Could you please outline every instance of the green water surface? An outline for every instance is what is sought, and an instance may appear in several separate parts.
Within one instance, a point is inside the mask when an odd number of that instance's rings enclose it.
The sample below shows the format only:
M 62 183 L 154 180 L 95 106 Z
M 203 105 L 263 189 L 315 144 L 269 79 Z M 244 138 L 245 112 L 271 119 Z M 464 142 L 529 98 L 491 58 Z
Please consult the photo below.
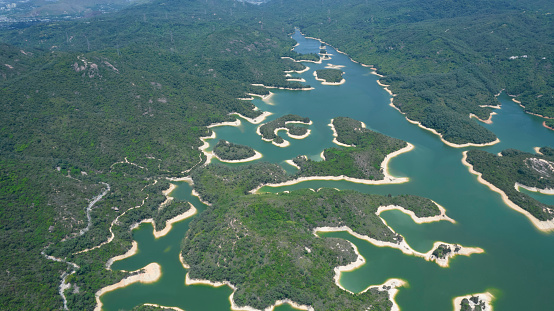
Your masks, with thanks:
M 527 218 L 505 205 L 499 195 L 478 182 L 461 162 L 462 152 L 472 148 L 454 148 L 444 145 L 437 136 L 406 121 L 403 115 L 389 106 L 390 95 L 376 83 L 378 77 L 369 69 L 351 61 L 346 55 L 338 53 L 331 47 L 326 48 L 333 58 L 320 64 L 304 63 L 311 68 L 307 72 L 292 75 L 303 78 L 316 89 L 308 91 L 270 90 L 276 94 L 267 102 L 257 99 L 252 102 L 260 109 L 274 113 L 263 122 L 291 113 L 312 119 L 311 135 L 303 140 L 290 139 L 283 131 L 278 133 L 292 144 L 288 147 L 281 148 L 264 141 L 256 133 L 257 126 L 244 120 L 239 127 L 226 126 L 214 128 L 217 138 L 210 141 L 210 149 L 221 139 L 250 146 L 263 154 L 262 160 L 280 164 L 291 173 L 296 169 L 283 161 L 303 154 L 318 160 L 322 149 L 334 146 L 332 132 L 328 125 L 333 117 L 346 116 L 365 122 L 368 128 L 413 143 L 415 150 L 394 158 L 389 164 L 389 170 L 394 176 L 411 178 L 408 183 L 397 185 L 364 185 L 341 181 L 309 181 L 281 188 L 264 187 L 260 191 L 275 192 L 304 188 L 329 187 L 381 194 L 413 194 L 430 198 L 445 207 L 449 216 L 457 223 L 442 222 L 419 225 L 414 223 L 410 217 L 398 211 L 383 212 L 381 216 L 394 230 L 403 235 L 411 246 L 418 251 L 427 252 L 436 240 L 483 248 L 485 253 L 464 257 L 460 256 L 451 260 L 449 269 L 420 258 L 405 255 L 395 249 L 378 247 L 343 232 L 321 234 L 346 239 L 354 243 L 368 262 L 356 271 L 341 274 L 341 284 L 349 290 L 356 292 L 393 278 L 405 279 L 409 285 L 400 289 L 396 299 L 402 310 L 452 310 L 452 299 L 457 296 L 490 291 L 495 297 L 493 304 L 496 310 L 551 310 L 554 302 L 554 234 L 546 234 L 537 230 Z M 154 303 L 166 306 L 175 306 L 188 311 L 201 310 L 230 310 L 229 296 L 232 290 L 226 286 L 215 288 L 202 285 L 184 286 L 186 271 L 179 262 L 180 243 L 192 218 L 173 225 L 171 233 L 158 239 L 153 238 L 151 224 L 144 224 L 132 233 L 139 246 L 139 251 L 136 255 L 113 264 L 112 269 L 135 270 L 157 261 L 162 267 L 162 277 L 158 282 L 151 284 L 136 284 L 102 295 L 104 310 L 128 310 L 145 303 Z M 507 148 L 514 148 L 530 152 L 537 146 L 554 145 L 554 132 L 543 127 L 541 118 L 526 114 L 503 93 L 497 98 L 502 107 L 492 119 L 494 124 L 484 125 L 498 136 L 501 143 L 480 149 L 495 153 Z M 338 86 L 324 86 L 313 77 L 313 70 L 325 68 L 327 64 L 342 65 L 346 83 Z M 191 195 L 191 187 L 185 183 L 177 183 L 178 187 L 172 194 L 176 199 L 190 201 L 201 212 L 206 207 Z M 319 52 L 320 41 L 305 38 L 298 32 L 292 36 L 301 44 L 295 48 L 299 53 Z M 536 199 L 552 205 L 554 196 L 530 193 Z M 278 307 L 277 311 L 294 310 L 286 305 Z

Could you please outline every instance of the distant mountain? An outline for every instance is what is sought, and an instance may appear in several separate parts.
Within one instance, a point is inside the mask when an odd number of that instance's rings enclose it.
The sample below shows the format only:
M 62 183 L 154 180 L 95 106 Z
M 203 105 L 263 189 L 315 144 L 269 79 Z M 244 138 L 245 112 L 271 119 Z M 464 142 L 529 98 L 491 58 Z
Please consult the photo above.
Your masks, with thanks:
M 0 1 L 0 23 L 7 23 L 33 21 L 43 21 L 63 19 L 71 19 L 85 17 L 89 17 L 101 14 L 117 11 L 129 6 L 148 2 L 151 0 L 15 0 L 5 4 L 4 1 Z

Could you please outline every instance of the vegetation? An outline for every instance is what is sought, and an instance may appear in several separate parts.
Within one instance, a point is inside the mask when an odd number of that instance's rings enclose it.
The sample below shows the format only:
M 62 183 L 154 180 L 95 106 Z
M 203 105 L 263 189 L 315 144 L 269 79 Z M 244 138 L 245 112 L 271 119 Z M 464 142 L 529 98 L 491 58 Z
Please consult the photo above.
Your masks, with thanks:
M 440 244 L 433 252 L 432 255 L 433 255 L 437 258 L 442 259 L 447 257 L 452 251 L 450 247 L 448 245 L 444 244 Z
M 299 126 L 295 123 L 290 122 L 294 122 L 306 124 L 310 124 L 310 119 L 301 117 L 297 115 L 289 114 L 264 124 L 259 127 L 259 132 L 264 140 L 272 141 L 278 144 L 281 144 L 285 141 L 279 136 L 275 133 L 280 129 L 286 129 L 290 135 L 301 136 L 306 134 L 308 130 L 307 128 Z
M 549 147 L 542 147 L 539 151 L 545 155 L 536 155 L 512 149 L 508 149 L 501 152 L 501 156 L 496 155 L 480 150 L 470 150 L 467 154 L 467 162 L 472 165 L 475 171 L 482 173 L 482 178 L 489 182 L 503 191 L 508 197 L 514 203 L 530 213 L 540 221 L 549 220 L 554 219 L 554 206 L 542 203 L 522 192 L 517 191 L 514 186 L 517 183 L 530 187 L 535 187 L 539 189 L 554 188 L 554 172 L 552 169 L 554 161 L 554 150 Z
M 349 242 L 341 239 L 322 239 L 313 234 L 314 228 L 326 226 L 347 226 L 358 233 L 383 241 L 400 242 L 402 237 L 390 230 L 375 213 L 379 206 L 394 204 L 412 210 L 419 216 L 435 215 L 439 213 L 438 207 L 431 201 L 420 197 L 404 195 L 395 197 L 363 194 L 352 191 L 337 191 L 333 189 L 320 189 L 317 193 L 306 189 L 288 193 L 243 195 L 263 178 L 267 181 L 278 182 L 284 179 L 281 170 L 276 164 L 256 164 L 247 167 L 233 168 L 211 165 L 196 171 L 193 177 L 201 196 L 212 204 L 208 209 L 193 220 L 183 242 L 182 256 L 191 267 L 189 271 L 191 277 L 216 281 L 228 281 L 238 288 L 233 298 L 238 305 L 263 309 L 280 299 L 290 299 L 298 303 L 312 306 L 317 310 L 362 310 L 371 305 L 378 310 L 389 310 L 391 303 L 385 293 L 374 290 L 356 296 L 337 288 L 333 281 L 334 267 L 351 263 L 357 258 Z M 219 194 L 205 198 L 202 194 Z
M 361 122 L 345 117 L 338 117 L 333 120 L 333 125 L 338 135 L 337 140 L 342 143 L 356 146 L 343 148 L 341 147 L 329 148 L 324 150 L 325 161 L 313 161 L 301 155 L 293 160 L 300 168 L 299 176 L 340 176 L 342 175 L 354 178 L 377 180 L 384 178 L 381 164 L 387 155 L 403 148 L 407 146 L 406 142 L 372 131 L 363 127 Z
M 468 299 L 466 298 L 462 300 L 461 305 L 461 311 L 478 311 L 485 310 L 485 302 L 481 301 L 478 296 L 473 296 Z M 470 302 L 470 300 L 473 304 L 473 308 Z
M 130 225 L 147 218 L 154 218 L 159 229 L 168 219 L 189 209 L 187 202 L 174 202 L 162 208 L 162 191 L 168 187 L 165 176 L 181 176 L 190 169 L 203 198 L 214 203 L 214 208 L 203 217 L 226 220 L 225 208 L 243 218 L 256 207 L 255 196 L 243 195 L 260 184 L 290 179 L 278 165 L 245 166 L 241 172 L 218 166 L 197 169 L 205 157 L 197 150 L 211 123 L 234 120 L 228 113 L 236 112 L 252 118 L 260 114 L 249 101 L 236 100 L 248 93 L 267 94 L 267 89 L 252 84 L 295 89 L 306 87 L 300 83 L 287 81 L 284 71 L 305 69 L 304 65 L 287 58 L 319 60 L 319 56 L 302 56 L 290 51 L 294 41 L 287 36 L 297 25 L 310 35 L 321 37 L 363 63 L 376 65 L 396 94 L 395 102 L 410 118 L 437 129 L 452 142 L 487 142 L 495 137 L 467 117 L 470 112 L 486 119 L 490 110 L 478 106 L 495 103 L 493 95 L 503 88 L 520 99 L 527 111 L 552 117 L 552 15 L 546 15 L 535 1 L 507 1 L 505 5 L 484 1 L 392 1 L 369 3 L 360 0 L 342 1 L 272 1 L 263 5 L 238 4 L 231 1 L 168 0 L 133 6 L 113 14 L 104 14 L 86 19 L 48 23 L 9 25 L 0 31 L 0 185 L 2 249 L 0 268 L 0 310 L 62 309 L 62 300 L 58 292 L 61 273 L 73 271 L 71 265 L 46 259 L 42 252 L 79 265 L 77 271 L 66 279 L 74 289 L 65 291 L 70 309 L 92 310 L 95 291 L 122 278 L 124 273 L 105 270 L 104 262 L 130 248 Z M 343 258 L 336 259 L 339 249 L 309 233 L 310 226 L 328 223 L 321 211 L 333 207 L 324 195 L 371 200 L 359 194 L 339 194 L 326 190 L 316 194 L 291 193 L 295 199 L 321 198 L 322 209 L 299 215 L 286 199 L 277 208 L 276 222 L 255 237 L 276 246 L 268 234 L 284 221 L 292 230 L 281 238 L 321 250 L 320 266 L 304 265 L 309 276 L 329 278 L 332 266 L 352 261 L 352 250 L 342 241 Z M 395 148 L 378 148 L 381 155 L 358 153 L 373 136 L 363 133 L 355 148 L 326 150 L 326 158 L 334 163 L 323 168 L 307 162 L 303 174 L 344 174 L 352 165 L 368 177 L 377 177 L 379 158 Z M 312 288 L 311 297 L 297 297 L 299 302 L 314 301 L 322 292 L 329 308 L 341 303 L 358 310 L 358 299 L 388 308 L 383 294 L 373 292 L 360 296 L 347 296 L 335 287 L 284 278 L 275 293 L 289 294 L 287 288 Z M 380 239 L 391 238 L 374 225 L 370 207 L 359 206 L 368 218 L 348 218 L 351 208 L 329 217 L 349 223 L 357 231 Z M 266 204 L 277 204 L 274 195 L 259 196 L 262 213 L 253 216 L 252 230 L 261 230 L 259 222 L 274 219 Z M 290 259 L 301 251 L 289 242 L 287 252 L 275 256 L 292 268 Z M 383 198 L 374 196 L 370 202 L 386 203 L 390 200 L 415 200 L 410 197 Z M 113 220 L 114 241 L 85 253 L 78 252 L 101 245 L 110 237 L 109 229 Z M 89 201 L 106 190 L 106 183 L 111 189 L 88 210 Z M 305 133 L 305 128 L 286 125 L 292 133 Z M 203 239 L 209 244 L 209 233 L 188 238 Z M 239 265 L 243 269 L 253 263 L 247 260 Z M 232 279 L 222 274 L 211 279 Z M 219 224 L 212 223 L 213 233 L 217 232 Z M 222 180 L 223 172 L 233 178 Z M 236 295 L 247 301 L 243 292 Z
M 322 69 L 320 70 L 316 70 L 316 74 L 318 79 L 322 79 L 326 82 L 331 83 L 338 83 L 342 81 L 342 74 L 343 74 L 342 70 L 334 69 Z
M 487 119 L 491 110 L 481 105 L 498 105 L 494 96 L 503 89 L 509 94 L 516 95 L 526 111 L 554 118 L 554 48 L 551 6 L 541 0 L 470 1 L 412 0 L 372 1 L 360 0 L 344 1 L 314 0 L 300 1 L 285 0 L 268 2 L 265 6 L 274 19 L 283 20 L 300 28 L 304 34 L 319 38 L 346 53 L 356 61 L 376 67 L 379 73 L 387 76 L 381 80 L 395 94 L 394 103 L 409 119 L 421 122 L 424 126 L 436 129 L 448 141 L 455 143 L 484 143 L 492 141 L 496 138 L 494 134 L 468 117 L 472 113 L 483 119 Z
M 554 130 L 554 120 L 550 119 L 545 121 L 544 120 L 544 125 L 548 128 L 552 130 Z
M 298 62 L 303 61 L 314 62 L 318 62 L 320 61 L 320 57 L 316 54 L 314 53 L 300 54 L 293 51 L 288 52 L 290 53 L 286 53 L 284 57 L 289 57 L 293 59 Z
M 174 202 L 160 209 L 160 205 L 165 199 L 161 192 L 169 187 L 164 176 L 183 176 L 183 172 L 196 166 L 205 159 L 197 149 L 201 144 L 199 138 L 209 133 L 206 124 L 234 120 L 228 113 L 237 112 L 253 118 L 260 114 L 249 101 L 236 100 L 249 93 L 268 94 L 265 88 L 250 85 L 256 83 L 277 87 L 302 88 L 302 84 L 286 81 L 284 70 L 302 70 L 304 65 L 280 57 L 289 53 L 294 41 L 280 30 L 260 29 L 259 22 L 251 19 L 251 6 L 234 7 L 231 2 L 217 3 L 164 1 L 130 7 L 115 14 L 74 21 L 63 21 L 14 29 L 3 28 L 0 34 L 0 124 L 0 200 L 4 203 L 0 215 L 2 242 L 0 289 L 0 310 L 62 309 L 63 302 L 58 290 L 62 273 L 74 271 L 69 264 L 48 260 L 41 252 L 76 264 L 80 267 L 66 279 L 73 286 L 65 292 L 70 310 L 91 310 L 95 304 L 94 293 L 102 287 L 119 281 L 125 274 L 104 269 L 106 261 L 113 256 L 125 253 L 130 248 L 132 237 L 129 229 L 132 224 L 148 218 L 154 219 L 158 229 L 163 229 L 166 220 L 189 209 L 187 202 Z M 80 233 L 88 227 L 87 203 L 106 189 L 104 183 L 110 184 L 110 191 L 90 209 L 90 230 Z M 124 213 L 112 227 L 115 237 L 112 242 L 84 253 L 77 253 L 100 245 L 109 239 L 111 222 Z
M 213 150 L 215 155 L 217 155 L 220 159 L 227 160 L 241 160 L 249 158 L 255 155 L 255 150 L 248 146 L 231 143 L 227 141 L 223 140 L 219 140 Z

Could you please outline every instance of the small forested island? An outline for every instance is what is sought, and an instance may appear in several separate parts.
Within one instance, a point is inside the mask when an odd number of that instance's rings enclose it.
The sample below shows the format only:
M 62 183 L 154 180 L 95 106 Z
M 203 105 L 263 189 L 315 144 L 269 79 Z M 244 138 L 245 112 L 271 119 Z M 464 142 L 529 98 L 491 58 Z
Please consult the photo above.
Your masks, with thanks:
M 248 146 L 236 144 L 223 140 L 219 140 L 213 150 L 214 154 L 220 159 L 230 161 L 236 161 L 243 160 L 256 156 L 256 151 L 252 148 Z
M 540 222 L 533 222 L 539 226 L 543 225 L 545 230 L 554 230 L 554 206 L 545 204 L 538 201 L 526 194 L 519 191 L 519 187 L 532 191 L 539 191 L 554 192 L 554 149 L 549 147 L 543 147 L 539 149 L 537 154 L 533 154 L 513 149 L 508 149 L 503 151 L 498 155 L 493 154 L 480 150 L 471 150 L 466 153 L 466 157 L 467 164 L 472 166 L 472 170 L 481 175 L 482 179 L 496 187 L 506 195 L 509 201 L 530 214 L 530 215 Z
M 486 292 L 486 293 L 475 294 L 458 297 L 454 299 L 454 311 L 491 311 L 492 309 L 491 302 L 493 297 L 490 293 Z
M 293 51 L 289 51 L 291 52 L 285 53 L 283 57 L 287 57 L 290 58 L 296 62 L 318 62 L 320 61 L 320 57 L 317 53 L 312 53 L 300 54 Z
M 411 195 L 393 196 L 370 195 L 351 191 L 340 191 L 325 188 L 315 192 L 308 189 L 293 191 L 289 193 L 245 195 L 252 187 L 261 182 L 279 182 L 286 178 L 285 172 L 277 165 L 264 163 L 234 168 L 210 165 L 195 172 L 192 177 L 201 197 L 212 204 L 208 209 L 192 221 L 183 243 L 182 256 L 190 267 L 189 278 L 229 283 L 235 287 L 233 299 L 238 306 L 248 306 L 262 310 L 272 305 L 278 300 L 290 300 L 301 305 L 311 306 L 317 310 L 365 310 L 371 305 L 376 309 L 387 310 L 392 306 L 387 293 L 373 289 L 361 294 L 353 295 L 338 288 L 334 281 L 335 273 L 334 268 L 352 263 L 358 258 L 351 244 L 345 240 L 332 238 L 320 238 L 313 233 L 316 228 L 346 226 L 360 234 L 381 241 L 399 243 L 403 241 L 402 237 L 390 229 L 376 213 L 380 206 L 397 205 L 412 211 L 419 217 L 438 215 L 441 211 L 431 200 Z
M 288 114 L 270 122 L 264 124 L 257 128 L 258 134 L 261 135 L 263 140 L 267 141 L 271 141 L 277 145 L 281 145 L 285 144 L 285 140 L 277 135 L 278 130 L 283 129 L 287 131 L 288 135 L 294 138 L 302 138 L 309 133 L 309 129 L 305 127 L 299 126 L 296 124 L 303 124 L 308 125 L 312 123 L 309 118 L 291 114 Z
M 458 247 L 455 247 L 453 251 L 450 246 L 445 244 L 440 244 L 432 253 L 432 255 L 436 257 L 436 258 L 443 259 L 447 257 L 450 253 L 455 252 L 456 252 L 462 248 Z
M 314 71 L 314 74 L 316 78 L 316 80 L 323 81 L 327 84 L 338 84 L 340 83 L 344 80 L 342 76 L 343 74 L 342 70 L 334 69 L 322 69 Z
M 345 117 L 340 117 L 333 119 L 332 124 L 337 134 L 337 141 L 342 144 L 355 146 L 353 147 L 338 147 L 325 149 L 323 153 L 324 161 L 314 161 L 302 156 L 297 157 L 292 161 L 301 168 L 297 175 L 301 177 L 314 176 L 344 176 L 361 179 L 379 180 L 385 177 L 381 165 L 387 155 L 400 150 L 408 146 L 407 142 L 366 129 L 360 121 Z

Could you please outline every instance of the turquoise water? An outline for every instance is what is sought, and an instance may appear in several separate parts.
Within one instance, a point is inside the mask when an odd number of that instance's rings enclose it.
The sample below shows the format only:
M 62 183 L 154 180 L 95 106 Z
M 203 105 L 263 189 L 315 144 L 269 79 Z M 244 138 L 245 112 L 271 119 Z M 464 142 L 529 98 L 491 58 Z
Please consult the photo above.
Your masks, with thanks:
M 292 75 L 304 78 L 315 89 L 310 91 L 270 90 L 276 94 L 267 103 L 257 98 L 252 102 L 262 110 L 273 112 L 264 122 L 270 121 L 288 113 L 309 117 L 313 122 L 310 136 L 302 140 L 291 139 L 283 132 L 278 133 L 292 144 L 286 148 L 280 148 L 262 140 L 256 133 L 257 126 L 243 120 L 240 127 L 214 127 L 217 138 L 210 141 L 211 149 L 219 138 L 253 147 L 264 155 L 261 160 L 280 164 L 290 172 L 294 172 L 295 168 L 283 162 L 303 153 L 316 160 L 323 149 L 334 146 L 332 132 L 328 125 L 331 119 L 338 116 L 347 116 L 365 122 L 368 128 L 415 144 L 415 150 L 392 159 L 389 165 L 391 174 L 400 177 L 410 177 L 410 182 L 398 185 L 364 185 L 341 181 L 311 181 L 279 188 L 264 187 L 261 191 L 278 192 L 292 189 L 330 187 L 355 190 L 366 193 L 389 194 L 414 194 L 430 198 L 445 207 L 449 216 L 458 223 L 443 222 L 419 225 L 414 223 L 409 216 L 397 211 L 384 212 L 381 216 L 396 231 L 403 235 L 411 246 L 418 251 L 427 252 L 435 241 L 440 241 L 484 248 L 486 253 L 466 257 L 460 256 L 452 259 L 449 268 L 442 268 L 421 258 L 403 255 L 400 251 L 389 248 L 380 248 L 343 232 L 322 234 L 352 240 L 368 263 L 354 272 L 342 273 L 341 284 L 353 292 L 360 291 L 371 285 L 380 284 L 390 278 L 401 278 L 408 282 L 408 287 L 401 289 L 396 299 L 402 310 L 451 310 L 453 297 L 490 290 L 496 297 L 492 305 L 498 310 L 548 310 L 554 301 L 551 293 L 554 288 L 554 234 L 545 234 L 536 230 L 526 217 L 512 210 L 502 202 L 500 195 L 480 184 L 461 162 L 463 151 L 472 148 L 454 148 L 444 145 L 436 135 L 407 122 L 401 113 L 389 106 L 390 95 L 376 83 L 378 77 L 372 74 L 370 69 L 354 63 L 347 56 L 327 47 L 333 58 L 320 64 L 306 63 L 310 68 L 306 73 Z M 132 233 L 139 246 L 139 254 L 113 264 L 112 269 L 136 270 L 152 262 L 158 262 L 162 267 L 162 278 L 154 284 L 136 284 L 105 294 L 102 298 L 105 310 L 127 310 L 146 302 L 179 307 L 186 310 L 230 310 L 228 298 L 232 290 L 228 287 L 184 286 L 185 271 L 178 260 L 180 243 L 188 227 L 189 219 L 174 225 L 173 230 L 165 237 L 153 239 L 151 224 L 144 224 Z M 498 97 L 502 107 L 492 119 L 494 124 L 485 125 L 501 139 L 501 143 L 480 149 L 495 153 L 507 148 L 514 148 L 529 152 L 536 146 L 553 145 L 554 132 L 542 127 L 540 118 L 526 114 L 505 94 Z M 342 65 L 346 83 L 338 86 L 324 86 L 313 78 L 313 70 L 324 68 L 327 64 Z M 203 206 L 196 198 L 191 196 L 188 184 L 180 183 L 172 195 L 179 199 L 191 201 L 201 212 Z M 304 38 L 297 32 L 293 37 L 301 44 L 295 49 L 302 53 L 319 51 L 320 42 Z M 552 204 L 554 196 L 531 193 L 538 200 Z M 292 310 L 289 306 L 280 306 L 277 311 Z

